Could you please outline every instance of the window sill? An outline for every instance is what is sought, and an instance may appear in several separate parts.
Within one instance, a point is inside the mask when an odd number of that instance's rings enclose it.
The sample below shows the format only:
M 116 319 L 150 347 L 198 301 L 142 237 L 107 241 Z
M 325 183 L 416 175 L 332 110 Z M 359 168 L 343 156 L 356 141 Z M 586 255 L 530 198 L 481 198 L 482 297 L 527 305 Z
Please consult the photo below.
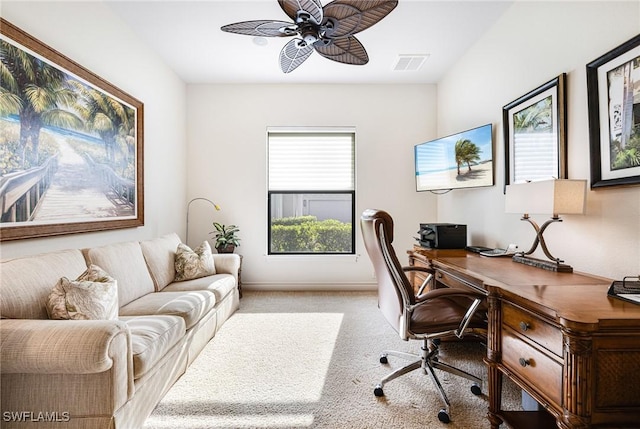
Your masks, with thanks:
M 286 254 L 278 255 L 274 254 L 268 255 L 266 254 L 262 256 L 267 262 L 278 261 L 285 261 L 290 262 L 291 260 L 300 261 L 309 261 L 320 262 L 325 261 L 333 263 L 337 261 L 348 262 L 357 262 L 361 255 L 359 254 L 336 255 L 330 254 L 320 254 L 316 255 L 310 254 L 302 254 L 298 255 L 290 254 Z

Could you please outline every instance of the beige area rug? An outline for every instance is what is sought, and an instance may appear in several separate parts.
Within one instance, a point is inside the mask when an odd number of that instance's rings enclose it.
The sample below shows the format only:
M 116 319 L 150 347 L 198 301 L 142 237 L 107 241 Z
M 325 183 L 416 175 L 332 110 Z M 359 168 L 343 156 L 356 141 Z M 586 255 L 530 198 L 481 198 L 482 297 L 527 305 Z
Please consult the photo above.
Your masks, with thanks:
M 485 351 L 480 343 L 445 343 L 441 348 L 441 360 L 480 374 L 484 381 L 482 396 L 473 395 L 466 380 L 438 372 L 452 404 L 450 424 L 439 423 L 437 412 L 442 408 L 440 398 L 428 376 L 417 370 L 384 385 L 385 397 L 376 398 L 372 391 L 381 378 L 406 362 L 390 356 L 388 365 L 379 364 L 379 353 L 384 349 L 418 352 L 420 341 L 403 342 L 384 319 L 377 307 L 377 298 L 374 292 L 260 292 L 245 291 L 239 311 L 230 318 L 183 376 L 170 390 L 147 420 L 144 429 L 196 428 L 490 428 L 487 415 L 487 370 L 481 359 Z M 505 409 L 519 409 L 520 392 L 507 381 L 504 390 Z

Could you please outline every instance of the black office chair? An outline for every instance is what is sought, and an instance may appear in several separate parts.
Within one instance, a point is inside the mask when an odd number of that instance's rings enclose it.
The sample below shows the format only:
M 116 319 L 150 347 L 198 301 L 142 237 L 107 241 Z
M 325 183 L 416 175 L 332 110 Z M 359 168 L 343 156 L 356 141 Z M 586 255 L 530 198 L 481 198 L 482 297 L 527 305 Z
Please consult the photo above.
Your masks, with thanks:
M 374 390 L 375 396 L 384 396 L 383 387 L 387 382 L 416 369 L 422 369 L 431 378 L 438 390 L 445 406 L 438 414 L 439 420 L 447 424 L 450 420 L 450 402 L 433 369 L 445 371 L 473 381 L 471 391 L 477 395 L 481 394 L 481 379 L 469 373 L 439 361 L 437 345 L 441 339 L 458 338 L 468 335 L 486 338 L 487 328 L 486 311 L 477 311 L 485 297 L 481 294 L 456 288 L 440 288 L 417 294 L 405 273 L 411 271 L 421 271 L 429 276 L 433 271 L 423 267 L 401 267 L 392 245 L 393 239 L 393 221 L 390 215 L 384 211 L 368 209 L 361 215 L 361 226 L 365 246 L 374 267 L 378 284 L 378 306 L 387 320 L 398 333 L 403 340 L 415 339 L 423 341 L 420 355 L 387 350 L 382 352 L 379 362 L 386 364 L 388 355 L 414 360 L 410 364 L 395 370 L 381 380 Z

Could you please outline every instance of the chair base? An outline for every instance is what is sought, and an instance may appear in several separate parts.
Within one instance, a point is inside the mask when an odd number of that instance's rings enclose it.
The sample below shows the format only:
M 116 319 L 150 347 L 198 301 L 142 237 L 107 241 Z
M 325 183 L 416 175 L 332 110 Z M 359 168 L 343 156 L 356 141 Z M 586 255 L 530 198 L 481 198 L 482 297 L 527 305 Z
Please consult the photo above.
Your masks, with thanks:
M 422 352 L 420 355 L 390 350 L 386 350 L 381 353 L 380 362 L 384 364 L 388 363 L 387 356 L 393 356 L 412 361 L 411 363 L 397 369 L 382 379 L 379 384 L 374 387 L 374 395 L 378 397 L 384 396 L 383 386 L 387 383 L 403 375 L 418 369 L 423 369 L 424 373 L 428 374 L 436 387 L 444 404 L 444 408 L 439 411 L 438 416 L 439 420 L 444 423 L 449 423 L 450 419 L 450 402 L 434 370 L 437 369 L 472 381 L 471 392 L 476 395 L 482 394 L 482 381 L 479 377 L 455 367 L 439 361 L 438 356 L 438 346 L 432 341 L 425 339 L 421 348 Z

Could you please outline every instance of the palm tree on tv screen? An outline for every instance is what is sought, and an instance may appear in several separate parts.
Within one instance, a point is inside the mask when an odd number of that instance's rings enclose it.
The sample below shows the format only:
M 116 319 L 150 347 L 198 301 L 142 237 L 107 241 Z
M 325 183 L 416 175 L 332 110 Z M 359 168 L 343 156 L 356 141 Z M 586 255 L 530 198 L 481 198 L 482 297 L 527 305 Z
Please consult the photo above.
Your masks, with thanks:
M 481 149 L 469 139 L 459 139 L 455 144 L 455 158 L 457 165 L 457 174 L 461 175 L 460 167 L 465 163 L 468 167 L 468 172 L 472 171 L 471 167 L 471 163 L 480 160 Z

